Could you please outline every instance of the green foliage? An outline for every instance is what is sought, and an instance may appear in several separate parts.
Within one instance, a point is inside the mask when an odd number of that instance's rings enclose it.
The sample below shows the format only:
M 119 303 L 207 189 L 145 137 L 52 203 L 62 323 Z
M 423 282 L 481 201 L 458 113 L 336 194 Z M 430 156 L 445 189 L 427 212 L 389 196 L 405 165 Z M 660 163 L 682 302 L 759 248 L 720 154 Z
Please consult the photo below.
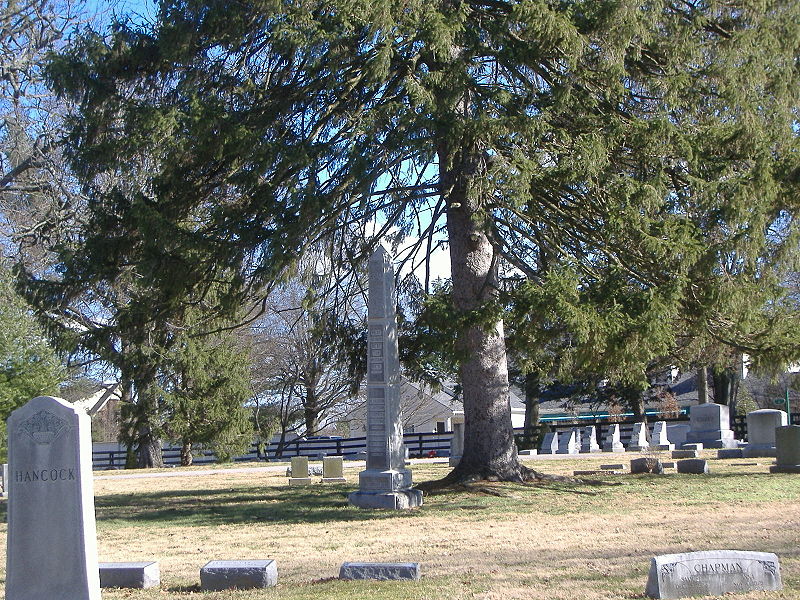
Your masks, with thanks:
M 119 327 L 134 346 L 170 335 L 168 325 L 221 284 L 213 303 L 230 315 L 251 292 L 290 277 L 292 265 L 318 238 L 339 235 L 350 259 L 369 247 L 341 233 L 376 220 L 399 232 L 433 236 L 445 222 L 453 260 L 453 299 L 459 310 L 447 315 L 443 296 L 429 303 L 419 344 L 430 345 L 436 325 L 448 340 L 465 340 L 465 328 L 507 318 L 520 362 L 548 374 L 578 368 L 608 374 L 627 390 L 643 386 L 647 367 L 666 356 L 689 363 L 713 345 L 734 345 L 761 360 L 786 361 L 800 356 L 800 311 L 786 281 L 798 262 L 797 181 L 800 170 L 796 117 L 800 88 L 796 60 L 800 37 L 800 4 L 786 0 L 693 3 L 580 0 L 523 2 L 338 0 L 297 3 L 197 3 L 179 0 L 162 5 L 157 23 L 141 29 L 119 26 L 110 37 L 85 36 L 52 63 L 49 72 L 56 88 L 82 106 L 71 130 L 68 151 L 89 199 L 90 215 L 79 251 L 61 252 L 63 283 L 42 283 L 42 293 L 58 305 L 75 290 L 125 279 L 131 287 L 109 327 Z M 526 280 L 500 297 L 493 274 L 502 258 Z M 460 346 L 435 369 L 471 359 Z
M 165 430 L 171 438 L 184 444 L 198 445 L 212 450 L 220 461 L 226 461 L 237 455 L 245 453 L 254 439 L 250 411 L 245 405 L 252 395 L 249 377 L 249 357 L 246 351 L 238 347 L 234 335 L 229 332 L 199 337 L 185 336 L 172 350 L 167 360 L 166 374 L 160 378 L 161 393 L 166 407 Z
M 4 422 L 12 411 L 38 395 L 57 395 L 59 384 L 65 376 L 65 369 L 43 335 L 32 314 L 30 308 L 20 296 L 14 291 L 8 272 L 0 267 L 0 421 Z

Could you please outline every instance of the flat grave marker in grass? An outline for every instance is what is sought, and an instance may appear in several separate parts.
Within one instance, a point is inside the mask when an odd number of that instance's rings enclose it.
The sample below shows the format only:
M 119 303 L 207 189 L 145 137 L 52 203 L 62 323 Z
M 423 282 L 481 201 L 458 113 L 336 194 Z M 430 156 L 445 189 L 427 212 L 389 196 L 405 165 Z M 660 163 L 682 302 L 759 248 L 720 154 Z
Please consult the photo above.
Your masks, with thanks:
M 278 577 L 276 561 L 269 559 L 263 560 L 216 560 L 208 562 L 200 571 L 201 589 L 205 591 L 217 591 L 231 589 L 255 589 L 276 586 Z
M 378 563 L 356 562 L 346 562 L 341 565 L 339 579 L 348 580 L 363 580 L 367 579 L 376 580 L 419 580 L 421 575 L 419 563 Z
M 114 587 L 121 588 L 147 589 L 160 586 L 160 572 L 159 563 L 155 561 L 147 561 L 145 562 L 107 562 L 99 564 L 99 571 L 101 588 L 110 588 Z

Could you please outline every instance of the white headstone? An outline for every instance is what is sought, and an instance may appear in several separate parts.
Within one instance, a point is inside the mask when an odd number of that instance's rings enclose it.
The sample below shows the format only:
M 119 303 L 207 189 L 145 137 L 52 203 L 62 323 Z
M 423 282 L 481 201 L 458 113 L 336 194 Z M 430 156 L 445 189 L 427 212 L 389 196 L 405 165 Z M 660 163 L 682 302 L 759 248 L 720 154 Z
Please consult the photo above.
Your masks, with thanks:
M 600 452 L 599 444 L 597 443 L 596 430 L 596 426 L 588 426 L 583 429 L 581 435 L 581 446 L 580 451 L 583 453 L 591 453 Z
M 359 474 L 359 490 L 349 495 L 349 503 L 362 508 L 385 508 L 396 509 L 413 508 L 422 504 L 422 492 L 411 488 L 412 484 L 411 471 L 405 468 L 402 424 L 400 414 L 400 369 L 397 334 L 394 275 L 390 254 L 380 245 L 369 259 L 368 343 L 367 398 L 367 469 Z
M 559 442 L 559 435 L 557 431 L 547 432 L 544 437 L 540 449 L 540 454 L 555 454 L 558 452 Z
M 100 598 L 99 569 L 97 555 L 93 486 L 90 420 L 85 412 L 60 399 L 49 397 L 37 397 L 12 413 L 7 422 L 9 457 L 9 475 L 12 481 L 9 487 L 6 583 L 6 598 L 16 600 L 96 600 Z
M 785 411 L 770 409 L 762 409 L 747 413 L 747 432 L 748 444 L 743 450 L 743 456 L 748 458 L 774 456 L 776 455 L 775 437 L 777 428 L 788 425 L 788 417 Z
M 603 451 L 606 452 L 620 453 L 626 451 L 621 441 L 620 430 L 620 425 L 615 423 L 610 425 L 605 438 L 603 446 Z
M 644 451 L 649 449 L 649 444 L 647 440 L 647 428 L 646 424 L 642 422 L 634 423 L 633 429 L 629 443 L 627 447 L 627 451 Z
M 568 432 L 562 432 L 559 436 L 558 454 L 579 454 L 579 441 L 577 428 L 573 428 Z
M 675 449 L 675 444 L 669 442 L 667 431 L 667 425 L 665 421 L 659 421 L 654 424 L 650 444 L 650 449 L 671 451 Z
M 464 411 L 454 411 L 452 419 L 452 429 L 453 429 L 451 441 L 449 463 L 451 467 L 457 466 L 460 461 L 463 454 L 464 440 Z
M 690 409 L 690 429 L 687 435 L 686 443 L 702 443 L 705 448 L 734 448 L 739 447 L 729 426 L 729 410 L 727 406 L 714 403 L 693 405 Z

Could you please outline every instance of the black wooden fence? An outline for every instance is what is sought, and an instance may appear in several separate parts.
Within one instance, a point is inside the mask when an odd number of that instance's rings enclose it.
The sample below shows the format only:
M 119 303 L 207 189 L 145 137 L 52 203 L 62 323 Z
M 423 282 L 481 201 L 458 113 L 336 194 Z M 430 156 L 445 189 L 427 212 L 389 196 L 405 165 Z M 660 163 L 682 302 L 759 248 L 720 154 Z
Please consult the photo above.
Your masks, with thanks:
M 276 460 L 287 459 L 293 456 L 307 456 L 312 459 L 336 455 L 351 459 L 365 458 L 366 437 L 328 438 L 306 439 L 300 438 L 285 443 L 279 455 L 279 445 L 274 442 L 260 449 L 255 443 L 248 453 L 234 458 L 235 462 Z M 526 436 L 521 428 L 515 430 L 515 437 L 520 448 L 538 448 L 542 437 L 548 431 L 567 431 L 577 427 L 596 426 L 597 443 L 601 445 L 612 423 L 606 418 L 599 417 L 594 419 L 574 419 L 544 420 L 533 436 Z M 411 458 L 424 457 L 449 456 L 452 432 L 437 433 L 404 433 L 404 445 Z M 122 450 L 93 450 L 93 469 L 125 468 L 127 454 Z M 162 452 L 165 464 L 172 466 L 180 464 L 180 447 L 165 447 Z M 738 415 L 733 418 L 731 427 L 737 439 L 746 439 L 746 418 Z M 620 426 L 621 439 L 624 444 L 629 442 L 635 420 L 628 418 L 617 422 Z M 216 458 L 211 451 L 196 450 L 194 454 L 194 464 L 206 464 L 216 462 Z M 669 424 L 688 424 L 688 416 L 682 415 L 677 418 L 665 419 L 648 415 L 649 423 L 664 419 Z M 800 413 L 792 413 L 791 423 L 800 425 Z

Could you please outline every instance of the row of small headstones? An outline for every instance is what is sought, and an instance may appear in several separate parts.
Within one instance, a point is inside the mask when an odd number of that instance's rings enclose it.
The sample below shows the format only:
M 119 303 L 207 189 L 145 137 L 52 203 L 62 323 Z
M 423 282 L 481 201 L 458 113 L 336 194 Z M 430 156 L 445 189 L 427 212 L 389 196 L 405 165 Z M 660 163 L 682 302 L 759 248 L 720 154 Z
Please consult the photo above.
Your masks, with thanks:
M 343 456 L 338 456 L 324 457 L 322 467 L 316 466 L 309 466 L 309 461 L 307 456 L 297 456 L 291 458 L 290 466 L 287 468 L 286 475 L 289 479 L 290 485 L 300 485 L 312 483 L 311 475 L 318 476 L 322 476 L 322 483 L 345 483 L 346 480 L 343 475 Z
M 567 432 L 550 432 L 545 435 L 540 450 L 544 454 L 571 454 L 597 452 L 601 450 L 596 438 L 596 426 L 588 426 L 583 428 L 574 428 Z M 667 426 L 665 421 L 655 422 L 650 442 L 647 438 L 647 425 L 643 423 L 635 423 L 627 449 L 631 451 L 641 451 L 649 448 L 664 449 L 673 449 L 675 445 L 670 443 L 667 437 Z M 613 452 L 620 452 L 626 450 L 621 441 L 619 424 L 612 424 L 609 429 L 602 450 Z
M 205 591 L 217 591 L 231 589 L 250 589 L 271 587 L 277 585 L 278 575 L 276 561 L 271 559 L 259 560 L 220 560 L 210 561 L 200 569 L 201 589 Z M 99 563 L 100 587 L 105 588 L 127 588 L 146 589 L 160 586 L 160 570 L 158 561 L 145 562 L 117 563 Z M 341 565 L 338 579 L 345 580 L 417 580 L 421 577 L 419 563 L 378 563 L 346 562 Z
M 779 558 L 771 553 L 721 550 L 662 555 L 652 558 L 645 594 L 653 598 L 679 598 L 696 595 L 717 595 L 733 592 L 782 589 Z M 210 561 L 200 570 L 201 590 L 208 591 L 254 589 L 276 586 L 278 577 L 277 566 L 275 560 Z M 151 588 L 161 586 L 158 562 L 143 563 L 100 563 L 100 587 L 135 588 Z M 364 563 L 348 562 L 340 565 L 339 580 L 420 580 L 420 563 Z

